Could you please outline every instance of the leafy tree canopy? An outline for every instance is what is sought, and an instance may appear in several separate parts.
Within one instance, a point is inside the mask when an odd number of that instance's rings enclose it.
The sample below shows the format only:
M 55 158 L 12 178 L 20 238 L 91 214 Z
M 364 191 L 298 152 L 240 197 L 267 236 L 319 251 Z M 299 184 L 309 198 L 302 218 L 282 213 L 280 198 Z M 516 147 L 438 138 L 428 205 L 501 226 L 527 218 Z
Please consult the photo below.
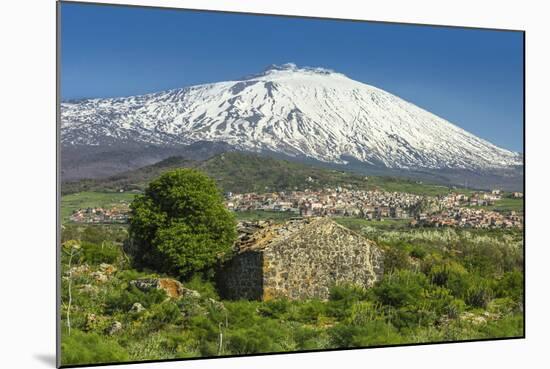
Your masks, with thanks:
M 234 216 L 224 207 L 222 195 L 215 182 L 200 171 L 192 169 L 177 169 L 165 173 L 149 184 L 143 195 L 137 197 L 131 204 L 130 235 L 129 251 L 140 266 L 150 267 L 158 271 L 185 277 L 191 274 L 208 268 L 230 252 L 236 236 Z

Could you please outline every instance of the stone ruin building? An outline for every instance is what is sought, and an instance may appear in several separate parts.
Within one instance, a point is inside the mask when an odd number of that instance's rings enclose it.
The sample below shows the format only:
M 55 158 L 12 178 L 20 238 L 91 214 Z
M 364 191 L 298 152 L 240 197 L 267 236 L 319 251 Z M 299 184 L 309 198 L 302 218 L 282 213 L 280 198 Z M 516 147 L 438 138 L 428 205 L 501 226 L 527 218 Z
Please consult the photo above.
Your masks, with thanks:
M 275 224 L 267 222 L 243 223 L 239 224 L 239 239 L 235 246 L 235 256 L 223 265 L 217 274 L 218 284 L 222 297 L 229 299 L 244 299 L 267 300 L 278 297 L 294 299 L 321 298 L 326 300 L 329 295 L 329 288 L 335 284 L 350 283 L 371 287 L 383 274 L 383 254 L 375 243 L 327 218 L 309 218 L 292 220 L 283 224 Z

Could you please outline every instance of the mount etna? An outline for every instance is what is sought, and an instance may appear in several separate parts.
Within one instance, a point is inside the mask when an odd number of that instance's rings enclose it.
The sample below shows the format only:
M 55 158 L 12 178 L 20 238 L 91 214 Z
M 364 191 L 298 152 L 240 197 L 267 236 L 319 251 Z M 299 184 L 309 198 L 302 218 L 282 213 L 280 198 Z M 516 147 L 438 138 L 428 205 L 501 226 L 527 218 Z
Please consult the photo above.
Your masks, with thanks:
M 507 189 L 521 189 L 523 181 L 523 155 L 498 147 L 427 111 L 381 89 L 353 80 L 342 74 L 323 68 L 298 67 L 290 63 L 279 66 L 272 65 L 260 73 L 237 80 L 205 84 L 138 96 L 88 99 L 61 102 L 61 117 L 62 179 L 100 178 L 154 163 L 172 156 L 179 156 L 194 160 L 203 160 L 226 151 L 251 152 L 318 165 L 346 169 L 365 174 L 408 176 L 449 184 L 466 184 L 482 188 L 496 186 Z

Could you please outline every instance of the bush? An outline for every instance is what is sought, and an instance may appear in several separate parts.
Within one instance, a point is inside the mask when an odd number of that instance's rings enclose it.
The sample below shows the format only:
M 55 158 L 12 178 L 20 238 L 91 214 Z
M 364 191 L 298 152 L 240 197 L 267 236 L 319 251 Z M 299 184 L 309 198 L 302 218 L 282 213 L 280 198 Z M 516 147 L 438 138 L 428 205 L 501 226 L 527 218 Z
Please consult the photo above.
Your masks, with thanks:
M 207 298 L 211 298 L 219 301 L 219 297 L 216 288 L 212 282 L 205 280 L 199 275 L 194 275 L 189 281 L 185 283 L 186 288 L 199 292 L 202 297 Z
M 479 336 L 490 338 L 499 337 L 520 337 L 524 335 L 524 323 L 523 316 L 520 314 L 513 315 L 507 316 L 499 320 L 494 321 L 490 321 L 485 325 L 481 326 L 479 329 L 480 333 Z
M 460 314 L 465 311 L 466 307 L 466 305 L 464 301 L 459 299 L 454 299 L 445 307 L 445 311 L 448 317 L 452 319 L 456 319 L 459 318 Z
M 368 301 L 361 301 L 353 303 L 351 307 L 349 316 L 346 323 L 360 325 L 364 325 L 374 320 L 383 319 L 384 317 L 383 311 L 381 311 L 380 307 L 373 303 Z
M 213 266 L 218 260 L 231 251 L 236 235 L 234 216 L 225 208 L 221 194 L 214 181 L 197 170 L 187 169 L 177 169 L 166 173 L 150 183 L 143 196 L 139 196 L 131 203 L 130 234 L 130 241 L 127 246 L 138 265 L 152 268 L 156 270 L 185 278 L 194 272 L 202 271 Z
M 329 299 L 332 301 L 353 301 L 362 300 L 367 298 L 368 294 L 367 290 L 363 287 L 358 285 L 350 284 L 341 284 L 333 286 L 329 289 Z
M 512 271 L 504 274 L 502 278 L 498 281 L 495 292 L 498 297 L 508 297 L 518 302 L 522 301 L 523 293 L 523 273 L 519 271 Z
M 315 324 L 325 315 L 327 308 L 325 303 L 319 300 L 312 300 L 294 303 L 289 310 L 288 319 L 294 321 L 310 324 Z
M 227 349 L 233 354 L 249 354 L 273 352 L 272 348 L 274 343 L 272 338 L 264 332 L 259 331 L 255 329 L 239 329 L 237 330 L 233 330 L 227 334 Z
M 407 305 L 415 305 L 423 296 L 423 292 L 429 285 L 428 279 L 424 274 L 410 271 L 399 271 L 397 273 L 385 276 L 379 284 L 373 288 L 374 294 L 382 304 L 400 308 Z
M 120 246 L 114 244 L 110 242 L 102 242 L 99 244 L 88 242 L 82 242 L 81 245 L 82 253 L 81 251 L 80 262 L 84 262 L 90 264 L 96 264 L 105 263 L 112 264 L 116 263 L 123 258 L 123 252 Z
M 106 311 L 110 313 L 121 312 L 127 313 L 134 303 L 141 303 L 144 307 L 149 308 L 165 300 L 167 296 L 164 290 L 158 289 L 154 289 L 144 292 L 135 287 L 130 285 L 127 289 L 121 290 L 113 290 L 108 293 L 105 299 Z
M 320 332 L 315 329 L 307 327 L 297 327 L 293 329 L 292 336 L 296 346 L 296 350 L 305 350 L 318 349 L 323 348 L 323 342 L 320 342 Z
M 341 319 L 343 319 L 350 316 L 350 309 L 355 302 L 368 299 L 369 293 L 364 287 L 351 284 L 343 284 L 331 287 L 329 291 L 329 302 L 327 308 L 327 313 L 331 316 Z
M 420 247 L 416 246 L 409 253 L 411 257 L 419 259 L 425 259 L 423 258 L 427 255 L 427 251 L 424 249 Z
M 76 230 L 77 238 L 84 242 L 88 242 L 98 244 L 100 244 L 105 241 L 116 242 L 120 242 L 124 241 L 127 237 L 127 232 L 124 226 L 116 226 L 110 225 L 106 226 L 102 225 L 88 225 L 83 227 L 77 226 Z
M 410 268 L 410 263 L 408 254 L 406 251 L 396 247 L 389 247 L 385 249 L 384 258 L 384 273 L 392 273 L 396 271 Z
M 520 307 L 521 309 L 522 303 L 514 300 L 510 298 L 496 298 L 489 303 L 488 307 L 488 311 L 494 313 L 498 314 L 499 316 L 512 314 L 513 313 L 521 312 Z
M 198 345 L 198 348 L 202 356 L 213 356 L 217 355 L 218 349 L 219 327 L 219 323 L 214 322 L 204 315 L 198 315 L 190 318 L 186 323 L 187 329 L 193 334 L 195 341 Z
M 473 307 L 482 308 L 484 309 L 487 308 L 494 295 L 493 291 L 487 281 L 482 279 L 478 279 L 477 283 L 472 284 L 472 286 L 468 289 L 466 297 L 466 302 Z
M 292 333 L 284 325 L 274 320 L 268 318 L 266 319 L 258 319 L 244 326 L 233 328 L 230 323 L 229 328 L 226 332 L 227 342 L 227 349 L 233 354 L 245 354 L 262 353 L 286 351 L 293 349 Z
M 477 243 L 465 243 L 461 246 L 463 249 L 463 264 L 467 267 L 470 272 L 474 271 L 483 276 L 487 276 L 496 275 L 522 268 L 523 260 L 522 247 L 513 247 L 509 244 L 504 242 L 499 243 L 479 242 Z
M 364 325 L 348 325 L 340 324 L 330 328 L 328 332 L 331 347 L 339 348 L 358 347 L 364 347 L 377 345 L 394 344 L 400 343 L 402 339 L 397 330 L 390 324 L 383 321 L 374 321 Z
M 451 291 L 455 297 L 461 298 L 465 298 L 470 285 L 470 277 L 466 269 L 461 265 L 455 262 L 447 261 L 432 266 L 429 272 L 429 277 L 432 283 L 438 286 L 445 287 Z
M 129 356 L 127 351 L 119 345 L 116 341 L 106 338 L 94 333 L 86 333 L 73 329 L 70 336 L 67 331 L 63 333 L 61 347 L 63 365 L 89 364 L 108 363 L 121 362 L 129 360 Z
M 281 298 L 279 299 L 270 300 L 265 302 L 260 306 L 258 310 L 261 315 L 266 317 L 277 318 L 281 318 L 287 314 L 292 304 L 288 299 Z
M 148 321 L 157 329 L 162 326 L 168 324 L 180 324 L 183 320 L 183 315 L 176 304 L 168 301 L 163 303 L 155 305 L 151 308 L 149 312 Z

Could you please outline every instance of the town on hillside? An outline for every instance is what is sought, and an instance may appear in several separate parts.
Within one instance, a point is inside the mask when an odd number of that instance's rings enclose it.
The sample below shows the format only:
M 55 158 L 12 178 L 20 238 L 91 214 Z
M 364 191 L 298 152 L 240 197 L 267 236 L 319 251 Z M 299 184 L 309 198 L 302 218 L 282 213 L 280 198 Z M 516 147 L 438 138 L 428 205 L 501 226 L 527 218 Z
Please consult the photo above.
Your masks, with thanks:
M 76 210 L 69 217 L 69 221 L 77 223 L 100 224 L 123 224 L 128 222 L 130 210 L 129 204 L 125 203 L 121 203 L 109 208 L 97 207 L 90 207 Z
M 339 187 L 316 190 L 269 192 L 265 193 L 238 193 L 226 192 L 225 197 L 225 204 L 228 209 L 237 213 L 256 211 L 275 213 L 284 213 L 296 217 L 350 217 L 378 221 L 389 219 L 409 220 L 411 226 L 430 226 L 437 227 L 448 226 L 470 228 L 500 228 L 523 227 L 523 215 L 515 211 L 496 211 L 492 208 L 505 197 L 501 190 L 472 192 L 468 194 L 453 192 L 445 195 L 433 196 L 420 195 L 403 192 L 391 192 L 376 190 L 357 190 Z M 69 221 L 77 223 L 118 223 L 122 224 L 128 222 L 130 210 L 128 203 L 121 203 L 111 207 L 99 207 L 79 209 L 70 214 Z M 516 199 L 523 199 L 523 192 L 513 192 L 505 196 Z

